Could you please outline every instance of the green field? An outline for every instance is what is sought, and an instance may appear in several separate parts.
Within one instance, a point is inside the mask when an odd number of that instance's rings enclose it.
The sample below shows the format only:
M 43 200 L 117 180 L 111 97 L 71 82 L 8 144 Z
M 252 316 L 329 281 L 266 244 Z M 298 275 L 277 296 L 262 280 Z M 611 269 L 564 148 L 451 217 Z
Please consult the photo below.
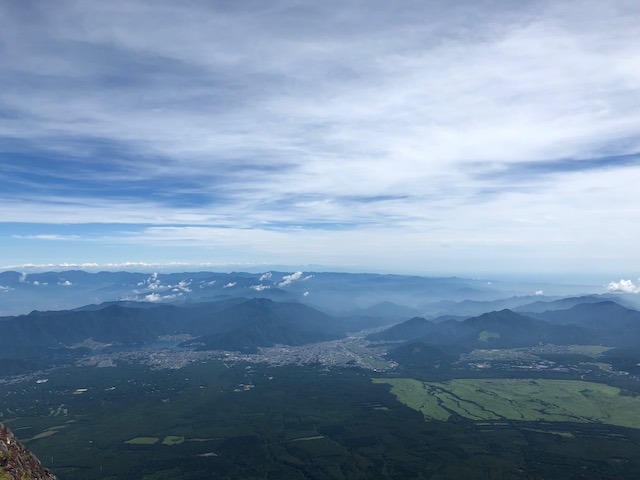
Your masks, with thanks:
M 590 355 L 599 355 L 607 351 L 612 349 L 612 347 L 603 346 L 595 345 L 571 345 L 566 348 L 572 353 Z
M 182 444 L 185 440 L 185 438 L 181 436 L 167 436 L 163 439 L 162 444 L 165 445 L 177 445 Z
M 155 437 L 135 437 L 135 438 L 125 441 L 124 443 L 128 444 L 139 445 L 151 445 L 155 444 L 159 442 L 159 438 Z
M 493 420 L 504 419 L 526 421 L 543 421 L 599 423 L 640 429 L 640 396 L 623 395 L 619 388 L 596 383 L 573 380 L 559 380 L 529 379 L 523 380 L 501 379 L 459 379 L 442 382 L 424 382 L 408 378 L 390 379 L 378 378 L 373 382 L 391 384 L 391 391 L 402 403 L 421 412 L 427 419 L 447 421 L 454 414 L 473 420 Z
M 478 341 L 487 342 L 491 339 L 496 339 L 500 338 L 500 334 L 488 331 L 489 330 L 483 330 L 479 335 Z

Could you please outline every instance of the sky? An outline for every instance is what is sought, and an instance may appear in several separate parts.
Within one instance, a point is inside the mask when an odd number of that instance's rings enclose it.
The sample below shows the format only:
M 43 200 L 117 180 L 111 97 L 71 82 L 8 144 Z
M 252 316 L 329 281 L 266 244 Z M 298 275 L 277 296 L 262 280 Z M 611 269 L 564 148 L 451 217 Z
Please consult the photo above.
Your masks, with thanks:
M 57 2 L 0 0 L 0 269 L 18 269 L 33 265 L 123 268 L 133 265 L 223 266 L 276 265 L 321 265 L 329 269 L 429 274 L 583 274 L 635 280 L 640 274 L 640 2 L 633 1 L 304 1 L 294 0 L 218 1 L 62 0 Z

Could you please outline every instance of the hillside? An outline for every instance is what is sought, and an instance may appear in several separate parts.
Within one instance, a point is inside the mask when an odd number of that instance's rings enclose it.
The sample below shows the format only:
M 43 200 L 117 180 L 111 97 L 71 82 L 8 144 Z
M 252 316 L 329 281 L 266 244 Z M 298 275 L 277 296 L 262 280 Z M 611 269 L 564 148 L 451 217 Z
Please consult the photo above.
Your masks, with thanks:
M 601 301 L 596 303 L 582 303 L 575 305 L 570 308 L 561 310 L 550 310 L 540 313 L 533 312 L 522 314 L 527 315 L 556 324 L 573 324 L 585 327 L 599 330 L 622 329 L 629 329 L 640 327 L 640 312 L 636 310 L 630 309 L 611 301 Z
M 276 344 L 298 345 L 339 338 L 352 329 L 366 328 L 366 324 L 360 327 L 364 319 L 336 318 L 303 304 L 294 302 L 277 302 L 263 298 L 231 298 L 215 302 L 174 305 L 154 305 L 143 308 L 138 304 L 113 304 L 97 305 L 71 311 L 33 312 L 27 315 L 0 318 L 3 334 L 0 338 L 0 359 L 4 358 L 8 368 L 18 372 L 25 370 L 24 362 L 16 362 L 17 359 L 28 360 L 54 350 L 62 350 L 89 339 L 102 343 L 131 345 L 151 342 L 164 335 L 185 334 L 197 337 L 197 341 L 188 343 L 202 349 L 240 350 L 245 351 Z
M 435 324 L 430 321 L 420 317 L 414 317 L 380 332 L 373 333 L 366 338 L 372 341 L 390 341 L 407 340 L 421 337 L 428 334 L 428 333 Z
M 571 297 L 563 298 L 551 301 L 543 301 L 539 300 L 534 302 L 518 306 L 514 310 L 519 312 L 538 313 L 543 313 L 547 311 L 564 310 L 568 309 L 580 304 L 595 303 L 603 302 L 603 296 L 597 295 L 585 295 L 583 296 Z
M 253 351 L 258 347 L 267 347 L 275 344 L 300 345 L 339 338 L 343 333 L 337 319 L 305 305 L 297 303 L 280 303 L 262 298 L 249 300 L 219 312 L 221 320 L 215 327 L 215 332 L 198 338 L 192 342 L 187 342 L 186 345 L 198 345 L 200 349 L 215 349 Z
M 0 480 L 56 480 L 57 478 L 46 469 L 42 465 L 35 455 L 18 442 L 11 431 L 0 423 Z
M 406 343 L 397 347 L 390 352 L 390 358 L 411 363 L 422 363 L 430 358 L 447 359 L 443 352 L 470 350 L 476 349 L 525 347 L 549 343 L 563 345 L 580 344 L 587 345 L 602 344 L 604 336 L 599 331 L 575 325 L 555 325 L 543 320 L 531 318 L 506 309 L 484 314 L 461 321 L 449 320 L 435 324 L 416 318 L 376 334 L 378 340 L 405 339 Z
M 303 301 L 328 312 L 358 316 L 382 317 L 395 321 L 418 315 L 438 316 L 443 314 L 476 315 L 489 311 L 518 306 L 542 298 L 525 296 L 533 287 L 528 284 L 491 284 L 479 279 L 424 277 L 417 276 L 320 272 L 294 272 L 272 271 L 257 273 L 235 272 L 226 273 L 202 271 L 173 273 L 103 272 L 90 273 L 83 271 L 68 270 L 56 272 L 37 272 L 29 273 L 13 271 L 0 272 L 0 293 L 5 292 L 0 303 L 0 316 L 24 314 L 33 309 L 51 309 L 60 310 L 75 309 L 88 304 L 98 305 L 116 300 L 133 303 L 180 304 L 187 302 L 208 302 L 231 297 L 254 298 L 267 298 L 277 301 Z M 569 286 L 564 293 L 575 292 Z M 507 300 L 497 300 L 512 295 Z

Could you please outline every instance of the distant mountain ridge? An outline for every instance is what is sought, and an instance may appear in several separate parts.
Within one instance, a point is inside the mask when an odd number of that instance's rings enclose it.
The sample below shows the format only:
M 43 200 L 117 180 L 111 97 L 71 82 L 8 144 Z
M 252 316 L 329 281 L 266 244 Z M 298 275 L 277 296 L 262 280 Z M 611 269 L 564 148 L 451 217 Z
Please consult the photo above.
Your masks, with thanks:
M 503 308 L 515 308 L 514 303 L 530 303 L 535 298 L 527 299 L 535 287 L 529 284 L 490 282 L 480 279 L 363 273 L 266 271 L 262 273 L 232 272 L 177 272 L 173 273 L 108 271 L 92 273 L 79 270 L 34 273 L 11 271 L 0 272 L 0 316 L 23 314 L 34 309 L 45 310 L 67 310 L 114 300 L 159 303 L 211 302 L 223 297 L 266 298 L 278 301 L 303 301 L 312 306 L 337 314 L 407 318 L 417 315 L 429 315 L 456 314 L 469 316 Z M 577 294 L 580 287 L 562 286 L 563 294 Z M 498 300 L 508 296 L 513 300 Z M 500 302 L 493 304 L 485 304 L 481 302 Z
M 152 341 L 163 335 L 188 334 L 197 338 L 188 344 L 203 349 L 254 351 L 258 348 L 277 344 L 300 345 L 339 338 L 348 332 L 379 325 L 380 319 L 361 317 L 335 317 L 298 302 L 276 302 L 270 299 L 233 297 L 213 302 L 176 305 L 130 303 L 108 303 L 73 310 L 46 312 L 35 311 L 27 315 L 0 318 L 0 325 L 3 333 L 0 339 L 1 358 L 18 360 L 11 355 L 36 349 L 64 348 L 90 338 L 101 343 L 139 344 Z M 569 309 L 526 314 L 504 309 L 461 320 L 449 317 L 434 321 L 416 317 L 369 336 L 370 341 L 402 341 L 419 340 L 434 346 L 456 345 L 466 348 L 507 348 L 547 343 L 601 344 L 630 347 L 640 336 L 640 313 L 609 301 L 579 304 Z M 7 368 L 20 370 L 21 363 L 7 363 Z
M 414 358 L 408 353 L 420 351 L 422 356 L 431 355 L 446 348 L 459 348 L 470 350 L 477 348 L 509 348 L 531 346 L 548 343 L 562 345 L 580 344 L 585 345 L 601 345 L 621 347 L 634 347 L 640 342 L 640 312 L 626 308 L 613 302 L 581 303 L 567 310 L 548 311 L 544 313 L 527 315 L 506 309 L 487 313 L 461 321 L 452 320 L 436 323 L 416 317 L 369 336 L 370 341 L 405 341 L 404 345 L 395 348 L 391 353 L 392 358 L 399 355 L 404 358 Z
M 526 315 L 556 324 L 574 324 L 589 328 L 601 330 L 608 330 L 640 326 L 640 312 L 632 309 L 627 308 L 611 301 L 598 301 L 600 302 L 581 303 L 573 306 L 565 310 L 548 310 L 542 313 L 530 312 L 522 313 Z
M 10 354 L 41 349 L 67 347 L 91 338 L 95 341 L 105 343 L 136 344 L 150 342 L 163 335 L 188 334 L 198 338 L 193 343 L 204 349 L 241 350 L 245 351 L 276 344 L 298 345 L 342 337 L 351 328 L 350 319 L 333 317 L 301 303 L 293 302 L 277 302 L 267 299 L 231 298 L 215 302 L 175 305 L 149 305 L 145 306 L 113 303 L 68 311 L 43 312 L 35 311 L 27 315 L 0 318 L 0 327 L 3 333 L 0 337 L 0 357 L 11 358 Z
M 354 315 L 369 316 L 395 320 L 405 318 L 409 318 L 415 316 L 419 313 L 418 309 L 401 305 L 387 301 L 383 301 L 364 308 L 351 309 L 348 313 L 350 315 Z
M 199 349 L 216 349 L 250 351 L 255 351 L 257 347 L 265 347 L 277 344 L 300 345 L 339 338 L 345 331 L 339 320 L 303 304 L 295 303 L 280 303 L 265 299 L 251 299 L 223 310 L 219 314 L 222 321 L 215 326 L 215 332 L 202 336 L 191 342 L 186 342 L 186 345 L 199 345 Z
M 612 301 L 610 295 L 583 295 L 585 296 L 563 298 L 550 301 L 547 300 L 543 301 L 541 300 L 519 306 L 513 309 L 518 312 L 535 313 L 543 313 L 547 311 L 566 310 L 581 304 L 598 303 L 605 301 Z
M 370 334 L 366 339 L 373 341 L 394 341 L 414 339 L 428 334 L 434 326 L 434 323 L 421 317 L 414 317 L 380 332 Z

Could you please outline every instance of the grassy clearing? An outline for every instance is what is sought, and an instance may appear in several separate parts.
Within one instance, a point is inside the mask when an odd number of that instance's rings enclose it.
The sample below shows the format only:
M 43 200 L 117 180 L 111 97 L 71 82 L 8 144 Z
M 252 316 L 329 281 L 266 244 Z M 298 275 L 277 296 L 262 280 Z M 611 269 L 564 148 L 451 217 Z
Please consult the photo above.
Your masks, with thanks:
M 340 456 L 346 453 L 343 447 L 334 441 L 324 436 L 315 436 L 321 438 L 315 438 L 309 437 L 302 439 L 293 440 L 292 443 L 298 451 L 303 451 L 307 455 L 314 457 L 329 457 Z
M 60 430 L 66 428 L 66 425 L 60 425 L 58 426 L 53 426 L 48 428 L 44 431 L 29 438 L 24 439 L 23 441 L 26 442 L 50 437 L 56 434 Z M 21 428 L 17 430 L 22 430 Z
M 438 404 L 439 397 L 433 394 L 433 390 L 425 383 L 418 380 L 406 378 L 400 379 L 373 379 L 374 383 L 386 383 L 392 386 L 391 391 L 398 399 L 401 402 L 413 409 L 421 412 L 429 419 L 446 421 L 449 417 L 450 413 L 443 409 Z
M 600 362 L 584 362 L 580 364 L 583 365 L 589 365 L 594 366 L 605 372 L 611 372 L 613 367 L 609 364 Z
M 177 445 L 182 444 L 185 440 L 186 439 L 182 436 L 165 436 L 162 442 L 163 445 Z
M 43 432 L 23 441 L 28 442 L 33 440 L 36 440 L 49 437 L 55 435 L 57 432 L 57 430 L 48 430 L 44 432 Z
M 135 438 L 125 441 L 124 443 L 128 444 L 141 445 L 152 445 L 158 443 L 160 439 L 156 437 L 135 437 Z
M 413 379 L 404 378 L 400 379 L 374 379 L 374 382 L 390 384 L 392 393 L 404 404 L 423 413 L 427 420 L 447 420 L 453 413 L 474 420 L 489 420 L 504 419 L 528 421 L 547 421 L 601 423 L 636 428 L 640 428 L 640 397 L 622 395 L 619 388 L 596 383 L 570 380 L 556 380 L 464 379 L 452 380 L 444 382 L 421 382 Z
M 371 356 L 367 356 L 365 354 L 362 358 L 363 362 L 372 367 L 377 369 L 384 370 L 389 368 L 391 364 L 388 362 Z
M 592 355 L 599 355 L 607 351 L 612 349 L 613 347 L 602 346 L 596 345 L 571 345 L 566 348 L 573 353 L 577 354 Z
M 478 341 L 487 342 L 491 339 L 496 339 L 500 338 L 500 334 L 486 330 L 483 330 L 479 335 Z

